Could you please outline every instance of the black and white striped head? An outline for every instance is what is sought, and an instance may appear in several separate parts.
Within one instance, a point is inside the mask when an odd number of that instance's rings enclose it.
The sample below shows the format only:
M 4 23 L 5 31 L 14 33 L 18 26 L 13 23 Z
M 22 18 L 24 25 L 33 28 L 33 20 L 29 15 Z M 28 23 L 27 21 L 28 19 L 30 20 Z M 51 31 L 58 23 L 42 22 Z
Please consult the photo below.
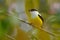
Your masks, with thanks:
M 43 22 L 43 19 L 41 15 L 38 11 L 39 10 L 33 9 L 29 10 L 30 14 L 31 12 L 31 17 L 34 18 L 38 16 Z

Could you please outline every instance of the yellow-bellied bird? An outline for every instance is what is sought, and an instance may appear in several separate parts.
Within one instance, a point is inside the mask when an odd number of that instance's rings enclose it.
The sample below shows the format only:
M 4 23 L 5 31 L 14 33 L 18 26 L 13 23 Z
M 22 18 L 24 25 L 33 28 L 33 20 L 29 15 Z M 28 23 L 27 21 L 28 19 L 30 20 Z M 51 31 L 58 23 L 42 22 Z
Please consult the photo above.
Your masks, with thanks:
M 32 25 L 35 27 L 33 30 L 31 30 L 32 37 L 33 36 L 37 38 L 37 40 L 41 40 L 39 39 L 44 40 L 50 40 L 50 33 L 44 30 L 40 30 L 43 29 L 42 26 L 44 22 L 44 20 L 39 12 L 35 9 L 31 9 L 30 11 L 29 9 L 31 16 L 31 20 L 30 20 Z
M 33 9 L 29 10 L 29 11 L 31 15 L 31 24 L 38 28 L 41 28 L 43 24 L 44 21 L 40 13 L 35 9 Z

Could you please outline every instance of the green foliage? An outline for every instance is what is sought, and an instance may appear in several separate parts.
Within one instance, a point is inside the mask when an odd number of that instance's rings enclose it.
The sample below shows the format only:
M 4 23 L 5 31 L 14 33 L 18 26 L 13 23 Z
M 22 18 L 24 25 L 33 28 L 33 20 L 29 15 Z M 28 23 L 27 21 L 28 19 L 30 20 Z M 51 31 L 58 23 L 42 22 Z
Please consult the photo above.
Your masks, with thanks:
M 58 14 L 53 15 L 47 19 L 47 22 L 50 24 L 56 24 L 54 23 L 59 24 L 60 24 L 60 13 L 56 13 Z
M 19 22 L 17 16 L 15 15 L 15 13 L 8 13 L 8 10 L 7 10 L 8 8 L 7 7 L 0 7 L 1 10 L 0 10 L 0 40 L 3 40 L 3 38 L 5 38 L 5 34 L 11 35 L 13 33 L 15 27 L 17 27 L 19 25 Z M 5 40 L 5 39 L 4 40 Z

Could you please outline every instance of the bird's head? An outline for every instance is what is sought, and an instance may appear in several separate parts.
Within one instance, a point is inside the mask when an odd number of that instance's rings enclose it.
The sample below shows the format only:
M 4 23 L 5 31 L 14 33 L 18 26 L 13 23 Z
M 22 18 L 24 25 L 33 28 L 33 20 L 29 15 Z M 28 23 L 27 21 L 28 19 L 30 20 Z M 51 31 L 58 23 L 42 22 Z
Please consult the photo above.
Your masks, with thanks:
M 38 16 L 39 12 L 35 9 L 33 9 L 29 10 L 30 13 L 33 18 L 37 16 Z
M 44 21 L 41 15 L 38 11 L 39 10 L 33 9 L 29 10 L 30 14 L 31 12 L 31 17 L 33 18 L 38 17 L 43 21 Z

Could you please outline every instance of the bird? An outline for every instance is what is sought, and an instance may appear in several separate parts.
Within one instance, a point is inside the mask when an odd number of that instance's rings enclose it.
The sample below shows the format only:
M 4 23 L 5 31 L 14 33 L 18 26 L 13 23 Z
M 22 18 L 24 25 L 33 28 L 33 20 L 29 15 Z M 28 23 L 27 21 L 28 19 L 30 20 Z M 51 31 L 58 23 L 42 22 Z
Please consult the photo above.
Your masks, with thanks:
M 42 16 L 41 17 L 41 13 L 37 12 L 39 11 L 35 9 L 33 9 L 29 10 L 29 11 L 31 15 L 30 19 L 31 17 L 30 23 L 36 27 L 38 28 L 42 28 L 42 27 L 44 20 Z

